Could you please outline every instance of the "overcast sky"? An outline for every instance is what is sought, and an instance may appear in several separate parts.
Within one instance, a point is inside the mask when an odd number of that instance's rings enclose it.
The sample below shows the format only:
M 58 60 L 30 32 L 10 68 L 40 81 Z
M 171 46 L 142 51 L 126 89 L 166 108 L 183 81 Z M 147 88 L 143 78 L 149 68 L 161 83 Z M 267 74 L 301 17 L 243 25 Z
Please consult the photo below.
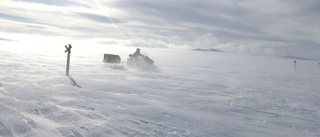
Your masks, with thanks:
M 73 39 L 90 39 L 106 43 L 120 42 L 123 41 L 130 46 L 140 46 L 168 48 L 173 47 L 206 48 L 214 48 L 230 52 L 270 55 L 306 57 L 320 60 L 320 0 L 314 0 L 205 0 L 93 0 L 0 0 L 0 25 L 1 29 L 0 36 L 1 41 L 13 40 L 20 41 L 26 39 L 34 39 L 47 37 Z

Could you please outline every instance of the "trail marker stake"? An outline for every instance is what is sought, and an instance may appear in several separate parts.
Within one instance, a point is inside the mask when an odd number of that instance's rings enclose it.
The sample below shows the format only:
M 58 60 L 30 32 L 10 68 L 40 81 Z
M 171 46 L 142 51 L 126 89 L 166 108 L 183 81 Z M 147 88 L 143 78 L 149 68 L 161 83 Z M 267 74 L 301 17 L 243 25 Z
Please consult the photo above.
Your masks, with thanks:
M 69 74 L 70 58 L 71 50 L 72 47 L 70 43 L 67 48 L 67 45 L 65 45 L 66 51 L 65 49 L 65 53 L 68 52 L 67 61 L 66 72 L 66 76 L 70 75 Z

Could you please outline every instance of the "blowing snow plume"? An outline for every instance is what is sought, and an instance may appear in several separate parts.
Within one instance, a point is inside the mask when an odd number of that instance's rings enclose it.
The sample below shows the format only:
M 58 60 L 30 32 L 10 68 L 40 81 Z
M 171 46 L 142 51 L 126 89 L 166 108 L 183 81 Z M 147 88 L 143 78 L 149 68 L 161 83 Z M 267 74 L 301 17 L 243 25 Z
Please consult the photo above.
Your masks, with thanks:
M 257 42 L 240 43 L 232 42 L 223 42 L 213 35 L 213 33 L 207 33 L 196 40 L 193 44 L 193 45 L 196 50 L 205 51 L 223 51 L 233 53 L 255 54 L 260 55 L 275 55 L 275 51 L 273 47 L 273 46 L 268 45 Z

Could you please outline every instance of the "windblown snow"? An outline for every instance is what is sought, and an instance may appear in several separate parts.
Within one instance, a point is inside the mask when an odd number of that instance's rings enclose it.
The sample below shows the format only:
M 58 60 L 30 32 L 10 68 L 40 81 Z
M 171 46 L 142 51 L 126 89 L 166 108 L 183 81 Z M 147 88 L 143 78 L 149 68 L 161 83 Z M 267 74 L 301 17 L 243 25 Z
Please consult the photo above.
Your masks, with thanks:
M 14 137 L 18 136 L 31 137 L 87 137 L 140 136 L 202 137 L 320 137 L 320 69 L 317 61 L 299 60 L 295 69 L 292 59 L 235 54 L 219 52 L 204 52 L 191 50 L 159 49 L 144 49 L 155 62 L 155 67 L 146 69 L 136 69 L 128 67 L 124 63 L 110 65 L 102 62 L 104 53 L 120 54 L 123 63 L 129 54 L 134 52 L 135 48 L 116 48 L 102 47 L 98 49 L 74 45 L 71 54 L 70 76 L 65 76 L 66 64 L 66 55 L 64 51 L 64 45 L 49 49 L 42 48 L 35 51 L 1 45 L 0 50 L 0 137 Z

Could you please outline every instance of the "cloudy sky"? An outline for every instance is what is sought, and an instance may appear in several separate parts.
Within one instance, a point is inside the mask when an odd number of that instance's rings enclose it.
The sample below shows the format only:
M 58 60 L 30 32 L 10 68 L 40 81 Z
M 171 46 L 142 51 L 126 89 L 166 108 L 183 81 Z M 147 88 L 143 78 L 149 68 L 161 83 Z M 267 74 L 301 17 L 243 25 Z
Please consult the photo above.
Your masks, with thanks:
M 105 43 L 103 44 L 123 43 L 127 46 L 156 47 L 167 48 L 187 47 L 188 48 L 216 48 L 227 52 L 287 56 L 293 56 L 309 58 L 320 60 L 320 0 L 314 0 L 200 0 L 118 0 L 0 0 L 0 41 L 49 40 L 92 40 L 92 42 Z

